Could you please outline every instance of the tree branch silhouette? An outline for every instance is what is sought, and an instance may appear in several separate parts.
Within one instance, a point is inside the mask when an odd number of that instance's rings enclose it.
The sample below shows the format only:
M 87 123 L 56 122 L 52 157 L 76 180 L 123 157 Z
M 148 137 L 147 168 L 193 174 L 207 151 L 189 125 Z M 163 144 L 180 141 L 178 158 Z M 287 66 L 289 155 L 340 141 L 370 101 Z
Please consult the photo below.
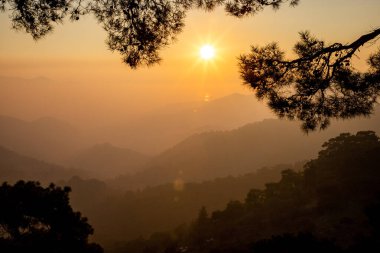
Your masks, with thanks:
M 334 43 L 330 45 L 311 36 L 309 32 L 301 32 L 301 41 L 296 44 L 294 50 L 298 57 L 294 60 L 286 60 L 283 53 L 275 43 L 262 47 L 252 47 L 250 54 L 242 55 L 239 59 L 240 72 L 245 84 L 253 88 L 259 99 L 267 99 L 269 107 L 279 116 L 303 121 L 302 128 L 306 131 L 326 128 L 330 123 L 330 118 L 349 118 L 362 115 L 366 116 L 371 114 L 379 94 L 380 51 L 371 55 L 368 61 L 370 68 L 365 74 L 357 71 L 351 66 L 351 60 L 360 47 L 380 37 L 380 29 L 376 30 L 362 36 L 350 44 Z M 160 50 L 174 42 L 184 26 L 184 19 L 188 10 L 198 8 L 209 11 L 218 6 L 224 6 L 226 13 L 236 17 L 242 17 L 254 15 L 267 7 L 277 9 L 286 3 L 294 7 L 300 0 L 40 0 L 0 0 L 0 11 L 9 11 L 13 29 L 27 31 L 36 41 L 52 31 L 55 25 L 64 22 L 65 18 L 75 21 L 84 15 L 93 14 L 108 35 L 106 42 L 110 50 L 118 52 L 122 56 L 123 62 L 133 68 L 152 65 L 161 61 Z
M 159 52 L 162 48 L 171 44 L 182 30 L 186 13 L 190 9 L 197 8 L 209 11 L 218 6 L 224 5 L 227 12 L 235 16 L 253 14 L 266 6 L 277 8 L 283 3 L 289 0 L 238 0 L 233 1 L 219 0 L 39 0 L 0 0 L 0 11 L 9 11 L 13 29 L 23 31 L 30 34 L 37 41 L 52 32 L 56 24 L 63 23 L 68 16 L 71 21 L 78 21 L 82 15 L 93 14 L 108 35 L 106 42 L 110 50 L 118 52 L 122 57 L 124 63 L 133 68 L 145 65 L 150 65 L 160 62 Z M 291 4 L 293 5 L 299 0 L 290 0 Z
M 380 28 L 364 35 L 348 45 L 337 43 L 325 46 L 325 42 L 312 37 L 308 31 L 300 33 L 301 41 L 295 45 L 294 50 L 299 58 L 289 61 L 284 59 L 284 55 L 275 42 L 264 47 L 252 47 L 251 53 L 239 57 L 239 63 L 241 75 L 245 83 L 255 90 L 258 99 L 267 99 L 269 107 L 280 117 L 285 117 L 289 119 L 297 119 L 303 122 L 302 128 L 306 131 L 314 130 L 318 128 L 323 129 L 329 125 L 331 118 L 349 118 L 362 115 L 367 116 L 373 111 L 376 100 L 380 93 L 380 51 L 370 56 L 368 62 L 370 69 L 365 73 L 361 73 L 352 68 L 351 59 L 361 46 L 374 40 L 380 35 Z

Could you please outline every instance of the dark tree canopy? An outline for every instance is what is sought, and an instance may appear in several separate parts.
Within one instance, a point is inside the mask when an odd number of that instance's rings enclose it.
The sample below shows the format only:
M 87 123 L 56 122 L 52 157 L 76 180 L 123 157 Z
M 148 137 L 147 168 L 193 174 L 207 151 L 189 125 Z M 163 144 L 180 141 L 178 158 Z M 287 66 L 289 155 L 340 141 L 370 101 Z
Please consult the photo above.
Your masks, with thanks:
M 370 67 L 366 73 L 361 73 L 355 70 L 351 63 L 351 59 L 361 46 L 377 38 L 380 34 L 380 28 L 361 37 L 347 46 L 340 43 L 328 45 L 323 41 L 316 39 L 307 32 L 300 33 L 301 41 L 295 45 L 294 50 L 299 58 L 292 60 L 285 60 L 284 52 L 279 49 L 275 42 L 264 47 L 252 47 L 251 53 L 240 57 L 240 67 L 241 75 L 245 83 L 254 89 L 259 99 L 267 99 L 269 107 L 279 116 L 288 118 L 301 120 L 305 131 L 313 130 L 317 128 L 324 129 L 329 125 L 331 118 L 340 118 L 344 119 L 362 115 L 367 116 L 372 112 L 377 99 L 380 94 L 380 50 L 369 58 L 368 63 Z
M 52 184 L 46 189 L 38 184 L 40 183 L 19 181 L 14 185 L 10 185 L 4 182 L 0 187 L 0 251 L 5 253 L 32 252 L 49 253 L 53 252 L 92 253 L 100 253 L 104 251 L 98 244 L 88 243 L 88 236 L 93 233 L 92 227 L 87 223 L 87 219 L 81 216 L 80 212 L 74 212 L 70 206 L 68 194 L 71 189 L 67 187 L 63 188 L 57 187 Z
M 186 13 L 189 9 L 196 8 L 211 10 L 217 6 L 224 5 L 227 12 L 238 17 L 256 13 L 268 5 L 277 8 L 284 2 L 288 2 L 292 5 L 296 4 L 299 0 L 236 0 L 232 1 L 220 0 L 43 0 L 39 1 L 33 0 L 0 0 L 0 11 L 9 11 L 13 29 L 25 31 L 31 35 L 36 41 L 51 32 L 56 24 L 64 22 L 67 17 L 73 21 L 79 20 L 81 16 L 90 14 L 94 15 L 104 29 L 108 34 L 107 45 L 111 51 L 116 51 L 121 54 L 124 62 L 133 68 L 143 65 L 150 65 L 160 61 L 159 50 L 172 43 L 178 33 L 182 30 Z
M 351 64 L 351 59 L 361 47 L 374 41 L 380 36 L 380 28 L 357 39 L 350 44 L 336 43 L 329 45 L 305 32 L 301 32 L 301 41 L 295 45 L 294 50 L 299 58 L 292 60 L 285 59 L 284 54 L 275 43 L 262 47 L 252 47 L 251 53 L 241 56 L 239 60 L 240 72 L 245 84 L 253 88 L 258 98 L 267 100 L 270 108 L 280 117 L 301 120 L 305 131 L 327 128 L 331 118 L 344 119 L 359 116 L 367 116 L 372 113 L 377 99 L 380 94 L 380 50 L 372 55 L 368 61 L 370 68 L 366 73 L 359 73 Z M 172 43 L 183 27 L 186 13 L 189 9 L 197 8 L 211 10 L 218 6 L 223 6 L 228 14 L 238 17 L 252 16 L 267 7 L 277 8 L 286 3 L 294 7 L 300 0 L 41 0 L 0 0 L 0 10 L 9 12 L 13 28 L 30 33 L 35 40 L 39 39 L 53 30 L 55 24 L 62 23 L 68 16 L 72 21 L 79 20 L 82 15 L 93 14 L 108 34 L 107 44 L 110 50 L 120 53 L 125 63 L 134 68 L 144 65 L 151 65 L 160 61 L 159 50 Z

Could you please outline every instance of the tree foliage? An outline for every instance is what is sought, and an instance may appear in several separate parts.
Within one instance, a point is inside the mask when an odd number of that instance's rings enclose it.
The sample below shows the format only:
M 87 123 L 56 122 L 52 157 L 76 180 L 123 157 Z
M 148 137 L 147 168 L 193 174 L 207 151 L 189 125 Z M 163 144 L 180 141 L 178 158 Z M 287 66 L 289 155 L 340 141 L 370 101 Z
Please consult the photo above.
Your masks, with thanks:
M 286 60 L 283 53 L 275 43 L 262 47 L 252 47 L 251 53 L 241 56 L 239 62 L 241 75 L 245 83 L 254 89 L 258 98 L 267 100 L 270 108 L 280 117 L 299 120 L 303 122 L 302 128 L 307 131 L 327 128 L 331 118 L 349 118 L 362 115 L 367 116 L 371 114 L 380 92 L 380 50 L 372 55 L 368 61 L 370 68 L 366 73 L 361 73 L 352 68 L 351 59 L 360 47 L 373 41 L 380 36 L 379 28 L 349 44 L 335 43 L 328 45 L 323 41 L 315 38 L 308 32 L 301 32 L 301 41 L 295 45 L 294 50 L 298 57 L 293 60 Z M 143 65 L 151 65 L 160 61 L 159 50 L 172 43 L 184 25 L 184 19 L 188 10 L 194 8 L 211 10 L 218 6 L 223 6 L 228 14 L 238 17 L 252 16 L 268 7 L 277 9 L 285 3 L 295 7 L 300 0 L 44 0 L 40 1 L 30 0 L 0 0 L 0 10 L 9 11 L 13 29 L 23 30 L 31 34 L 34 39 L 39 39 L 53 30 L 55 24 L 62 23 L 67 16 L 74 21 L 84 15 L 93 14 L 109 36 L 106 42 L 110 50 L 120 53 L 124 62 L 133 68 Z
M 0 187 L 0 251 L 5 253 L 10 252 L 14 253 L 21 252 L 39 252 L 43 253 L 58 252 L 77 252 L 98 253 L 102 252 L 102 248 L 98 245 L 92 243 L 88 243 L 88 236 L 93 233 L 92 227 L 87 223 L 87 219 L 81 216 L 80 212 L 74 212 L 70 206 L 68 194 L 71 189 L 67 187 L 63 188 L 57 187 L 52 184 L 48 187 L 44 188 L 35 182 L 29 182 L 19 181 L 14 185 L 10 185 L 4 182 Z
M 295 45 L 294 50 L 298 57 L 294 60 L 285 60 L 284 53 L 275 42 L 264 47 L 252 47 L 250 53 L 240 57 L 240 67 L 241 75 L 245 83 L 255 90 L 258 99 L 267 99 L 269 107 L 279 116 L 288 118 L 301 120 L 305 131 L 313 130 L 317 128 L 324 129 L 329 125 L 331 118 L 350 118 L 361 115 L 368 116 L 373 110 L 377 99 L 380 94 L 380 51 L 370 56 L 368 63 L 370 67 L 366 73 L 361 73 L 355 70 L 351 63 L 352 57 L 358 50 L 362 46 L 380 35 L 380 28 L 361 37 L 349 45 L 338 43 L 327 45 L 324 41 L 316 39 L 307 32 L 300 33 L 301 41 Z
M 0 0 L 0 11 L 9 11 L 13 29 L 25 31 L 37 40 L 52 32 L 56 24 L 63 23 L 67 17 L 72 21 L 78 21 L 81 16 L 93 14 L 109 36 L 106 42 L 110 50 L 120 53 L 124 62 L 133 68 L 143 65 L 151 65 L 160 61 L 159 50 L 173 42 L 177 34 L 182 30 L 186 13 L 189 9 L 196 8 L 211 10 L 217 6 L 224 5 L 227 12 L 236 16 L 254 14 L 267 6 L 278 8 L 283 2 L 288 2 L 292 5 L 296 4 L 299 0 L 236 0 L 232 1 L 220 0 L 44 0 L 40 1 L 32 0 Z

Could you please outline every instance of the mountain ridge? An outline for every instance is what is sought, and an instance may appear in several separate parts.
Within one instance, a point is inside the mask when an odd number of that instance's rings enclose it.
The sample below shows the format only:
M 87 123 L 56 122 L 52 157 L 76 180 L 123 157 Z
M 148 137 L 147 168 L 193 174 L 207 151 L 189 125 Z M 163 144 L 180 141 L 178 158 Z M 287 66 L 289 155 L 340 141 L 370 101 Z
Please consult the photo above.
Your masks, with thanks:
M 149 186 L 181 180 L 185 182 L 199 182 L 217 177 L 221 177 L 230 175 L 235 176 L 254 171 L 264 166 L 273 166 L 277 164 L 290 163 L 307 160 L 316 156 L 320 147 L 325 141 L 342 132 L 354 132 L 364 130 L 373 130 L 380 133 L 380 117 L 376 115 L 373 118 L 334 122 L 327 130 L 307 134 L 301 131 L 299 122 L 274 119 L 268 119 L 243 126 L 236 129 L 225 131 L 210 131 L 193 135 L 178 143 L 150 160 L 144 170 L 131 176 L 121 176 L 113 182 L 120 187 L 125 187 L 129 189 L 137 189 Z

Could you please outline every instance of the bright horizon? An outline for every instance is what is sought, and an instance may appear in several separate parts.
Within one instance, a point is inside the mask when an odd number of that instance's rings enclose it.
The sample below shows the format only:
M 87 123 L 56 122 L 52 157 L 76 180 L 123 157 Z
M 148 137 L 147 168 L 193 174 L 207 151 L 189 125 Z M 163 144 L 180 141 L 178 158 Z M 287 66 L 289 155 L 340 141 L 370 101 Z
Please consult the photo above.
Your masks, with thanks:
M 237 57 L 241 54 L 249 52 L 251 44 L 261 46 L 274 41 L 291 57 L 291 50 L 298 38 L 298 32 L 308 30 L 317 37 L 332 42 L 338 41 L 348 43 L 375 28 L 376 20 L 380 21 L 378 14 L 380 2 L 375 0 L 361 1 L 360 6 L 353 0 L 333 1 L 324 1 L 303 0 L 295 9 L 285 5 L 276 12 L 269 8 L 253 17 L 239 19 L 228 15 L 220 8 L 210 13 L 198 10 L 190 12 L 186 18 L 184 31 L 178 35 L 176 42 L 160 51 L 163 61 L 158 65 L 132 70 L 122 62 L 119 54 L 110 52 L 105 44 L 105 33 L 91 16 L 85 17 L 77 22 L 66 22 L 62 25 L 57 25 L 53 33 L 36 42 L 28 34 L 11 30 L 7 13 L 0 13 L 0 76 L 6 77 L 27 78 L 45 77 L 56 83 L 56 88 L 51 88 L 50 93 L 43 94 L 43 90 L 36 94 L 32 87 L 20 91 L 18 98 L 7 99 L 3 97 L 0 106 L 0 113 L 25 119 L 31 119 L 46 116 L 56 116 L 72 122 L 84 117 L 92 107 L 101 115 L 98 120 L 108 120 L 107 115 L 111 115 L 115 118 L 124 117 L 136 111 L 151 111 L 167 104 L 184 103 L 194 101 L 202 101 L 206 95 L 211 99 L 219 98 L 234 93 L 253 94 L 248 88 L 242 85 L 237 66 Z M 356 67 L 363 70 L 367 67 L 365 61 L 369 53 L 380 46 L 378 41 L 375 45 L 363 47 L 356 60 Z M 202 61 L 199 56 L 199 48 L 205 44 L 212 44 L 218 52 L 212 61 Z M 71 100 L 66 107 L 56 106 L 49 108 L 33 105 L 44 99 L 58 101 Z M 74 112 L 78 106 L 82 106 L 82 112 Z M 47 94 L 54 94 L 54 98 L 46 98 Z M 21 105 L 22 101 L 29 101 L 29 104 Z
M 0 252 L 169 253 L 277 253 L 292 252 L 323 253 L 361 253 L 380 246 L 380 0 L 62 0 L 0 0 L 0 204 Z M 39 41 L 32 40 L 44 35 L 55 21 L 63 21 Z M 178 34 L 173 43 L 159 50 L 160 46 L 171 42 L 173 34 Z M 12 30 L 11 25 L 29 32 Z M 213 4 L 226 7 L 214 8 Z

